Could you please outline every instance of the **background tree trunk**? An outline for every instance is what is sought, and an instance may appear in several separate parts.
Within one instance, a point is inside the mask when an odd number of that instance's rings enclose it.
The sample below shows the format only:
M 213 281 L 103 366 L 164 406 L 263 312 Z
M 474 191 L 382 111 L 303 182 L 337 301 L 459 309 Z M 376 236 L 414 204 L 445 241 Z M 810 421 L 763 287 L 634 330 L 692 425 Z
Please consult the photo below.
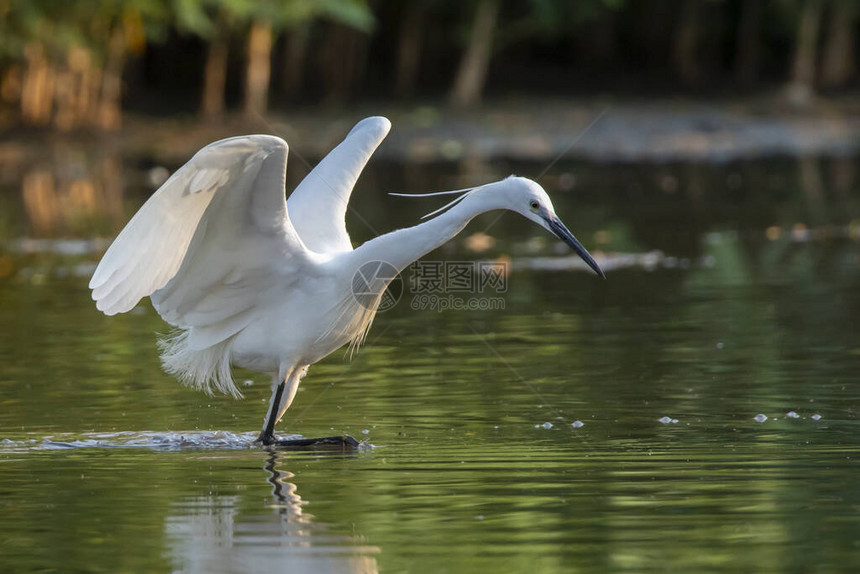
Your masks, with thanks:
M 57 71 L 54 95 L 56 110 L 53 117 L 54 126 L 61 131 L 68 131 L 74 128 L 76 124 L 74 110 L 74 92 L 75 74 L 67 67 L 62 67 Z
M 22 85 L 21 98 L 21 112 L 24 122 L 31 125 L 45 125 L 50 123 L 53 105 L 53 69 L 47 59 L 44 48 L 41 44 L 33 43 L 25 46 L 26 69 Z
M 125 36 L 121 26 L 115 26 L 108 43 L 108 52 L 101 80 L 101 88 L 97 113 L 96 124 L 100 129 L 108 131 L 118 130 L 121 126 L 122 116 L 121 112 L 122 82 L 122 74 L 125 61 Z
M 308 25 L 301 25 L 288 31 L 284 44 L 284 62 L 285 66 L 282 76 L 281 89 L 284 95 L 292 99 L 300 96 L 304 87 L 305 65 L 309 41 L 310 31 Z
M 413 95 L 417 77 L 423 41 L 423 29 L 422 22 L 424 14 L 424 4 L 418 0 L 414 0 L 406 4 L 401 20 L 395 77 L 395 95 L 400 98 L 408 98 Z
M 219 14 L 216 24 L 216 28 L 212 37 L 209 41 L 204 71 L 204 79 L 203 92 L 201 100 L 201 113 L 204 117 L 211 118 L 222 115 L 225 110 L 225 94 L 229 49 L 229 40 L 223 15 Z
M 85 125 L 91 116 L 94 103 L 92 97 L 92 86 L 97 73 L 93 60 L 92 54 L 88 49 L 80 48 L 70 51 L 69 64 L 75 74 L 75 87 L 73 104 L 74 108 L 75 124 L 79 126 Z
M 737 34 L 735 56 L 735 79 L 741 84 L 752 84 L 756 79 L 758 74 L 761 50 L 760 45 L 761 24 L 763 9 L 763 0 L 747 0 L 741 3 L 741 11 Z
M 618 39 L 615 28 L 616 24 L 615 13 L 611 10 L 603 6 L 595 19 L 587 22 L 578 29 L 577 39 L 574 43 L 574 60 L 579 59 L 595 70 L 602 73 L 605 68 L 612 66 L 617 56 Z
M 673 51 L 673 59 L 676 71 L 684 84 L 695 84 L 702 78 L 698 63 L 697 53 L 700 33 L 699 10 L 699 0 L 684 0 L 676 27 Z
M 85 125 L 91 116 L 90 103 L 90 70 L 92 66 L 91 54 L 86 48 L 74 47 L 69 49 L 66 60 L 66 65 L 58 75 L 55 92 L 56 110 L 54 118 L 54 124 L 60 131 L 67 131 Z
M 342 103 L 351 93 L 363 74 L 368 51 L 367 36 L 361 32 L 337 23 L 332 23 L 327 26 L 327 32 L 325 42 L 320 51 L 320 72 L 327 99 L 330 103 Z
M 821 18 L 821 0 L 804 0 L 798 24 L 795 52 L 793 61 L 791 82 L 788 91 L 789 100 L 793 103 L 799 105 L 806 105 L 811 99 L 813 94 L 816 75 L 816 58 L 818 38 Z
M 645 67 L 650 71 L 662 73 L 664 69 L 671 65 L 672 50 L 674 37 L 667 31 L 671 29 L 676 18 L 675 14 L 678 3 L 669 0 L 650 0 L 646 2 L 632 2 L 627 4 L 632 18 L 643 24 L 635 28 L 637 32 L 637 38 L 636 43 L 644 56 Z
M 499 5 L 499 0 L 480 0 L 477 7 L 471 29 L 468 45 L 461 59 L 449 99 L 452 106 L 462 108 L 474 105 L 480 101 L 485 83 L 491 57 L 494 28 L 498 19 Z
M 855 62 L 854 55 L 855 29 L 857 10 L 857 0 L 834 0 L 830 6 L 829 30 L 826 36 L 821 74 L 821 85 L 827 87 L 842 87 L 853 77 Z
M 21 99 L 22 81 L 23 74 L 20 65 L 13 65 L 3 71 L 2 78 L 0 78 L 0 99 L 5 103 L 11 105 L 18 105 Z
M 248 54 L 245 86 L 244 109 L 246 116 L 263 115 L 267 112 L 271 65 L 272 39 L 272 30 L 269 24 L 254 20 L 251 25 L 248 38 Z

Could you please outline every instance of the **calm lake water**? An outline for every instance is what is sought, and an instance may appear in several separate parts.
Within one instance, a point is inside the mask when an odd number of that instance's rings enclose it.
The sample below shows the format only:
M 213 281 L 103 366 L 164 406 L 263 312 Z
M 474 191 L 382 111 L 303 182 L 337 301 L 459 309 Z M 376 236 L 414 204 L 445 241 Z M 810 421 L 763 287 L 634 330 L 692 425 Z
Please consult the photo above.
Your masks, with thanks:
M 500 299 L 497 310 L 419 310 L 410 276 L 399 304 L 378 316 L 365 347 L 351 360 L 341 351 L 311 369 L 279 430 L 313 437 L 347 432 L 373 445 L 352 453 L 270 451 L 252 446 L 269 398 L 268 380 L 252 373 L 236 373 L 246 400 L 211 397 L 183 388 L 159 369 L 154 334 L 168 330 L 147 301 L 128 315 L 106 318 L 96 311 L 85 284 L 104 244 L 87 240 L 112 236 L 143 201 L 160 175 L 147 158 L 120 158 L 69 151 L 64 164 L 0 169 L 0 572 L 834 572 L 853 572 L 860 561 L 860 386 L 860 178 L 855 158 L 780 160 L 707 166 L 557 165 L 542 179 L 563 219 L 607 268 L 606 282 L 571 263 L 546 233 L 512 214 L 481 216 L 453 243 L 428 256 L 427 261 L 510 262 L 504 287 L 480 293 L 450 292 L 457 301 Z M 360 183 L 349 223 L 354 240 L 410 223 L 442 202 L 391 198 L 383 192 L 449 189 L 517 173 L 536 177 L 544 165 L 483 164 L 412 166 L 374 164 Z M 292 158 L 292 179 L 306 171 Z

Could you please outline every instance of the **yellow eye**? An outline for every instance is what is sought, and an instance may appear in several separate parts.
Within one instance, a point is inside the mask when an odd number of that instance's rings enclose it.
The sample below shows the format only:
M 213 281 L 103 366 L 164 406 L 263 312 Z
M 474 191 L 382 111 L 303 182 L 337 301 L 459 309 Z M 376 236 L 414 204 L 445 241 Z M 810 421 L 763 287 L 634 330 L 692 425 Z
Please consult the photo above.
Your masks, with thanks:
M 529 206 L 532 211 L 538 211 L 539 207 L 539 203 L 535 200 L 533 200 L 529 202 Z

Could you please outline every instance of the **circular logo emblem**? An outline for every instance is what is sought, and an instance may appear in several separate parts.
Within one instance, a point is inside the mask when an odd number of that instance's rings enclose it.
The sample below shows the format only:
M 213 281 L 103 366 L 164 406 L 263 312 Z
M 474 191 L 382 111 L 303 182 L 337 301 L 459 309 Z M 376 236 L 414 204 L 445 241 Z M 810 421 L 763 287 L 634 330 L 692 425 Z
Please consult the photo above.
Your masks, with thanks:
M 383 261 L 372 261 L 364 264 L 357 270 L 352 279 L 352 293 L 357 302 L 366 309 L 372 309 L 379 298 L 378 311 L 384 311 L 393 307 L 401 298 L 403 291 L 403 284 L 396 268 L 392 265 Z

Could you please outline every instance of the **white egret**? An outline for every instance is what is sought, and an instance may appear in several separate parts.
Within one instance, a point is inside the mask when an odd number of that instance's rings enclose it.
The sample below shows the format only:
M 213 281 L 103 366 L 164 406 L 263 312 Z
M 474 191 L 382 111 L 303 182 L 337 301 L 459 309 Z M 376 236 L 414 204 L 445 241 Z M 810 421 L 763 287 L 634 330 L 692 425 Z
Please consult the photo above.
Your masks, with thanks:
M 258 441 L 264 444 L 297 444 L 275 439 L 274 427 L 291 404 L 308 367 L 347 343 L 360 344 L 370 327 L 388 280 L 375 282 L 370 304 L 354 297 L 353 279 L 363 263 L 385 262 L 398 271 L 455 236 L 476 215 L 501 208 L 514 211 L 552 232 L 576 251 L 602 277 L 599 266 L 556 215 L 549 197 L 536 182 L 517 176 L 459 192 L 458 197 L 423 223 L 376 237 L 354 249 L 345 227 L 345 215 L 351 191 L 366 162 L 390 130 L 390 122 L 381 116 L 363 119 L 310 173 L 285 201 L 285 181 L 288 146 L 281 138 L 265 135 L 234 137 L 205 146 L 167 180 L 139 210 L 107 250 L 89 284 L 98 309 L 108 315 L 130 311 L 146 295 L 164 320 L 179 329 L 159 342 L 164 370 L 193 388 L 242 396 L 231 378 L 231 364 L 272 376 L 272 396 Z

